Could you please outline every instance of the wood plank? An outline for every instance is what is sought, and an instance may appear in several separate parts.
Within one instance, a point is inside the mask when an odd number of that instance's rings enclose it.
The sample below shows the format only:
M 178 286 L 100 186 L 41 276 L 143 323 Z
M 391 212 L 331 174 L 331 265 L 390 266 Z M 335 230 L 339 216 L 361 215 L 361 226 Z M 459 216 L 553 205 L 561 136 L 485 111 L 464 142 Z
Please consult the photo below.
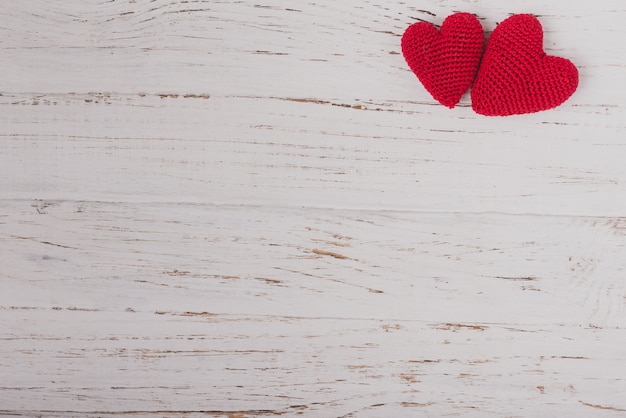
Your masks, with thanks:
M 588 327 L 624 326 L 622 311 L 624 291 L 621 279 L 625 264 L 621 257 L 626 221 L 622 218 L 597 218 L 324 210 L 206 206 L 202 205 L 69 202 L 18 202 L 2 220 L 4 285 L 3 306 L 52 308 L 56 306 L 95 309 L 179 311 L 183 305 L 188 311 L 228 314 L 258 314 L 296 316 L 319 316 L 320 306 L 326 306 L 324 316 L 334 317 L 420 319 L 437 322 L 496 322 L 532 324 L 556 323 Z
M 392 114 L 372 119 L 371 112 L 322 104 L 280 100 L 221 98 L 102 97 L 90 95 L 46 96 L 36 107 L 26 97 L 27 105 L 8 105 L 20 101 L 19 97 L 2 97 L 9 108 L 3 115 L 0 162 L 4 179 L 2 197 L 12 199 L 51 199 L 128 201 L 154 201 L 323 207 L 351 209 L 396 209 L 409 210 L 622 216 L 626 211 L 626 200 L 622 199 L 626 169 L 620 131 L 615 124 L 602 127 L 563 126 L 557 120 L 551 127 L 540 121 L 529 127 L 485 124 L 484 120 L 443 132 L 431 125 L 419 126 L 419 114 Z

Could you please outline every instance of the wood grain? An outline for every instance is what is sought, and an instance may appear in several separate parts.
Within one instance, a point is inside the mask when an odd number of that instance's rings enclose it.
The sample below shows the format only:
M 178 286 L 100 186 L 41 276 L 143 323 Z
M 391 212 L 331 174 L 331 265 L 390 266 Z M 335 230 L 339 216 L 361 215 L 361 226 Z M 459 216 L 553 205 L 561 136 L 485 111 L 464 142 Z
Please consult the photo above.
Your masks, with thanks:
M 616 0 L 589 3 L 521 1 L 379 3 L 367 1 L 288 3 L 282 1 L 102 0 L 51 2 L 27 0 L 0 6 L 0 260 L 0 416 L 83 417 L 430 416 L 502 417 L 569 416 L 622 416 L 626 413 L 624 367 L 626 209 L 623 76 L 626 60 L 622 29 L 626 8 Z M 548 112 L 505 118 L 487 118 L 472 113 L 467 95 L 454 111 L 435 104 L 404 64 L 398 41 L 406 26 L 421 19 L 439 25 L 448 14 L 461 10 L 476 13 L 488 33 L 511 13 L 536 13 L 545 27 L 545 52 L 570 58 L 580 68 L 581 87 L 565 105 Z

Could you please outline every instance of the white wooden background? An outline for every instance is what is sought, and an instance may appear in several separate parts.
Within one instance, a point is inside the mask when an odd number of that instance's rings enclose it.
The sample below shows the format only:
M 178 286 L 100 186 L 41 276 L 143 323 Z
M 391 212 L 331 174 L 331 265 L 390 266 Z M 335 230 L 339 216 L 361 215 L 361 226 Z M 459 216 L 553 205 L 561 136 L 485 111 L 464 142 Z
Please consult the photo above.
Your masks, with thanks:
M 85 417 L 255 417 L 272 416 L 353 417 L 455 416 L 472 417 L 626 417 L 626 138 L 626 5 L 620 0 L 577 2 L 558 0 L 289 1 L 285 0 L 4 0 L 0 12 L 0 416 Z M 523 116 L 490 119 L 472 113 L 467 94 L 454 111 L 435 103 L 408 69 L 400 53 L 399 38 L 408 25 L 421 19 L 438 24 L 455 10 L 476 13 L 488 33 L 511 13 L 535 13 L 544 24 L 546 52 L 571 59 L 580 68 L 580 90 L 557 110 Z

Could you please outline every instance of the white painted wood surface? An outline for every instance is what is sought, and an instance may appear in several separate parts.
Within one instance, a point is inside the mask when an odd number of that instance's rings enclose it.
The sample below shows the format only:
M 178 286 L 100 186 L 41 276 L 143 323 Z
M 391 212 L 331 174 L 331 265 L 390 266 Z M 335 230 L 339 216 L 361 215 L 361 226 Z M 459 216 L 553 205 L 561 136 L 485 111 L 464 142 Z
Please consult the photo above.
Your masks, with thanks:
M 460 416 L 469 417 L 626 416 L 625 254 L 626 234 L 626 84 L 625 4 L 621 1 L 356 1 L 26 0 L 1 2 L 0 21 L 0 416 L 90 417 L 109 416 L 218 417 L 305 416 L 340 417 Z M 485 118 L 472 113 L 467 95 L 454 111 L 433 103 L 400 56 L 399 36 L 416 19 L 440 24 L 453 11 L 475 12 L 488 32 L 511 13 L 536 13 L 544 24 L 546 52 L 570 58 L 580 68 L 579 92 L 555 111 L 508 118 Z

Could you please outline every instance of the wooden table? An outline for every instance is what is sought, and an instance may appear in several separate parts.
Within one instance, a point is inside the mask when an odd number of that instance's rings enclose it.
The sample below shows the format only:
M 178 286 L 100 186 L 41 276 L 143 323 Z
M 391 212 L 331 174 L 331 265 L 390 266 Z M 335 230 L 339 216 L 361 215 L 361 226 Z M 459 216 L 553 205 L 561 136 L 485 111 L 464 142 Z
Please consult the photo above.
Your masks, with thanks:
M 0 417 L 259 417 L 268 416 L 359 417 L 455 416 L 472 417 L 626 417 L 626 257 L 626 54 L 624 1 L 350 1 L 78 0 L 56 1 L 3 1 L 0 17 Z M 570 58 L 580 70 L 580 87 L 570 100 L 553 111 L 494 119 L 474 114 L 467 94 L 453 111 L 435 103 L 408 68 L 400 52 L 400 37 L 408 25 L 422 19 L 437 24 L 454 11 L 475 12 L 488 32 L 512 13 L 535 13 L 545 27 L 545 52 Z

